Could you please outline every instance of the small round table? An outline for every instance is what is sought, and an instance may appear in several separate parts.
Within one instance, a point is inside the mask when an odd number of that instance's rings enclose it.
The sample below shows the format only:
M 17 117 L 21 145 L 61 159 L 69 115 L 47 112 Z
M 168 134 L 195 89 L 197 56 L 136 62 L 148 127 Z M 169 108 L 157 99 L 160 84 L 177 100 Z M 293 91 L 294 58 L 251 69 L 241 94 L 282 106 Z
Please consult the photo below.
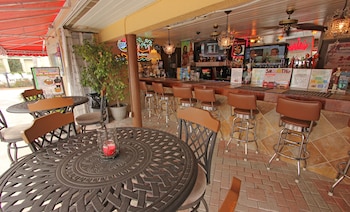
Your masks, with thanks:
M 176 211 L 188 196 L 193 188 L 197 175 L 197 164 L 194 154 L 187 144 L 175 136 L 165 132 L 144 128 L 117 128 L 117 133 L 120 143 L 120 153 L 116 159 L 104 159 L 98 154 L 96 132 L 91 132 L 73 137 L 65 141 L 58 142 L 39 151 L 26 156 L 6 171 L 0 179 L 0 206 L 6 211 L 20 211 L 24 209 L 32 211 L 111 211 L 115 210 L 120 211 Z
M 28 104 L 33 103 L 31 102 L 22 102 L 9 106 L 6 110 L 7 112 L 12 113 L 30 113 L 29 109 L 28 108 Z M 77 106 L 85 103 L 89 101 L 88 97 L 82 96 L 65 96 L 68 98 L 73 98 L 74 103 L 73 106 Z

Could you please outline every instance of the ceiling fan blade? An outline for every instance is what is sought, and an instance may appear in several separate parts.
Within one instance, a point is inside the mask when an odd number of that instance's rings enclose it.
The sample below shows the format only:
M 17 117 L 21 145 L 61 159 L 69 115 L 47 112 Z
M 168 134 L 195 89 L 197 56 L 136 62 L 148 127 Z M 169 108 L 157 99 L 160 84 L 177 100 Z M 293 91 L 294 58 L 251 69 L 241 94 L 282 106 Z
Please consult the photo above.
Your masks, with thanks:
M 292 26 L 298 29 L 305 30 L 321 31 L 324 31 L 322 32 L 326 31 L 327 27 L 323 26 L 324 25 L 319 25 L 311 23 L 300 23 L 302 24 L 297 24 L 294 26 Z

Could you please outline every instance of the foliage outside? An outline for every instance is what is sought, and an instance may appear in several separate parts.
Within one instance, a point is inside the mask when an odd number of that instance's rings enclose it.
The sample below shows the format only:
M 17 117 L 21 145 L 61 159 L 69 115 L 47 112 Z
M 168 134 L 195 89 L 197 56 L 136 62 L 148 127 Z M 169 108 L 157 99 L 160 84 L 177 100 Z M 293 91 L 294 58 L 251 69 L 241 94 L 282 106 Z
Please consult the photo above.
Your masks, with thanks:
M 8 62 L 11 74 L 12 73 L 22 73 L 23 71 L 22 65 L 19 59 L 8 59 Z
M 114 55 L 112 51 L 112 48 L 107 46 L 103 43 L 91 42 L 85 39 L 83 45 L 77 45 L 73 47 L 77 54 L 83 58 L 87 62 L 88 66 L 83 68 L 81 75 L 82 79 L 82 85 L 87 86 L 98 92 L 99 92 L 103 89 L 106 89 L 106 95 L 109 105 L 113 105 L 113 103 L 120 107 L 121 100 L 122 102 L 125 98 L 125 90 L 127 87 L 128 78 L 127 80 L 127 61 L 125 58 Z

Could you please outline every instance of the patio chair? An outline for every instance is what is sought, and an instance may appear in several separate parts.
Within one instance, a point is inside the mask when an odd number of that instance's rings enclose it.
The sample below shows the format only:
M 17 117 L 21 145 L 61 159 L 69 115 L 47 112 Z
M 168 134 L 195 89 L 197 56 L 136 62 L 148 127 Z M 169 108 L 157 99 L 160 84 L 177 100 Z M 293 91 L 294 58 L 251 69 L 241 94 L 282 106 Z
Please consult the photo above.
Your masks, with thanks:
M 220 207 L 219 212 L 233 212 L 237 204 L 237 203 L 239 196 L 241 185 L 241 180 L 233 176 L 230 189 L 227 194 L 223 202 Z
M 73 112 L 69 112 L 65 113 L 55 112 L 56 113 L 51 113 L 38 118 L 34 120 L 33 124 L 27 129 L 23 131 L 22 135 L 23 139 L 29 146 L 33 152 L 37 151 L 49 144 L 71 137 L 71 130 L 65 130 L 66 126 L 70 127 L 74 122 L 74 116 Z
M 22 96 L 25 101 L 35 101 L 41 99 L 45 99 L 45 97 L 42 89 L 29 89 L 27 90 L 23 90 L 25 91 L 21 93 Z
M 197 160 L 198 166 L 198 172 L 195 184 L 192 191 L 188 197 L 179 209 L 180 210 L 191 209 L 195 211 L 197 210 L 202 201 L 207 211 L 208 211 L 208 206 L 204 198 L 206 187 L 210 182 L 210 174 L 212 157 L 216 140 L 217 134 L 219 130 L 220 126 L 220 122 L 211 115 L 210 112 L 202 109 L 191 107 L 190 107 L 177 111 L 177 117 L 179 121 L 178 134 L 179 138 L 188 144 L 194 153 Z
M 27 147 L 27 145 L 23 146 L 19 146 L 18 147 L 17 142 L 23 141 L 21 134 L 22 131 L 28 128 L 31 124 L 22 124 L 9 127 L 3 114 L 1 110 L 0 111 L 0 140 L 7 143 L 7 153 L 10 160 L 12 164 L 18 160 L 18 149 Z M 12 152 L 14 153 L 12 155 L 11 151 Z
M 33 103 L 28 104 L 28 108 L 32 115 L 36 118 L 55 112 L 59 112 L 64 113 L 73 111 L 72 110 L 74 105 L 74 101 L 72 98 L 60 97 L 53 97 L 55 98 L 41 99 Z
M 100 125 L 102 129 L 103 128 L 106 128 L 105 123 L 108 118 L 107 103 L 105 92 L 105 91 L 102 90 L 100 96 L 100 101 L 101 99 L 100 106 L 100 111 L 83 114 L 76 117 L 75 119 L 77 123 L 81 128 L 81 132 L 83 133 L 87 131 L 87 126 L 96 125 Z

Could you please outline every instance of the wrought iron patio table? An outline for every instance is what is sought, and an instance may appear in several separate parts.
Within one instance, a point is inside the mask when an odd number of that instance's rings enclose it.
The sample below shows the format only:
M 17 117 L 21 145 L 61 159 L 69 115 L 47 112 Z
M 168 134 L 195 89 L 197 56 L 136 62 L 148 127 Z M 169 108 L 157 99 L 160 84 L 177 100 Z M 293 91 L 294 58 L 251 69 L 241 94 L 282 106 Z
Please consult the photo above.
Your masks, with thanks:
M 15 164 L 0 177 L 0 205 L 3 211 L 121 211 L 175 211 L 184 201 L 190 193 L 194 185 L 197 175 L 197 168 L 195 156 L 189 146 L 175 136 L 165 132 L 152 129 L 128 127 L 130 128 L 117 128 L 117 133 L 120 143 L 120 154 L 114 159 L 105 159 L 98 154 L 97 135 L 95 131 L 75 136 L 65 141 L 58 142 L 38 151 L 26 156 Z

